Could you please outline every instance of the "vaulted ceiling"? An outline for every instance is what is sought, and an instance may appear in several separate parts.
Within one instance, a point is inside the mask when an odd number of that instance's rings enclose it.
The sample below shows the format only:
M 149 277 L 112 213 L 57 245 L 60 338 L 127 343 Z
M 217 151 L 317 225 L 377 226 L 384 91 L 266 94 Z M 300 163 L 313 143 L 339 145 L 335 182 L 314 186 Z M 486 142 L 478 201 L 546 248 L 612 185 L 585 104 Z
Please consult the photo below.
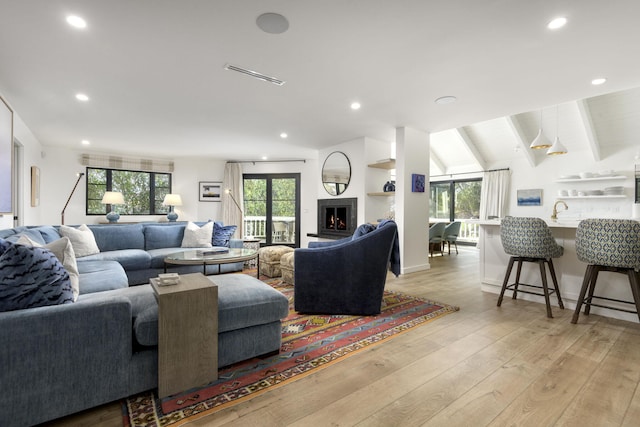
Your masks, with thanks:
M 141 154 L 158 157 L 211 156 L 229 159 L 283 159 L 316 157 L 318 149 L 363 136 L 393 142 L 397 126 L 407 126 L 432 133 L 433 170 L 444 173 L 482 168 L 507 156 L 540 156 L 523 149 L 537 133 L 542 109 L 544 128 L 552 139 L 557 131 L 569 150 L 585 146 L 598 158 L 614 144 L 631 144 L 638 133 L 640 58 L 638 53 L 640 1 L 560 0 L 401 0 L 318 1 L 264 0 L 223 1 L 201 0 L 0 0 L 0 92 L 43 145 L 106 152 Z M 285 15 L 290 27 L 282 34 L 268 34 L 256 26 L 256 18 L 267 11 Z M 287 81 L 281 87 L 223 69 L 228 62 Z M 64 20 L 69 13 L 84 17 L 88 25 L 83 31 L 69 27 Z M 545 25 L 556 16 L 565 16 L 569 21 L 563 29 L 549 30 Z M 456 96 L 457 102 L 441 105 L 433 101 L 442 96 Z M 78 102 L 74 97 L 79 92 L 89 95 L 89 102 Z M 592 86 L 592 78 L 607 77 L 605 85 Z M 348 107 L 356 100 L 363 105 L 358 111 Z

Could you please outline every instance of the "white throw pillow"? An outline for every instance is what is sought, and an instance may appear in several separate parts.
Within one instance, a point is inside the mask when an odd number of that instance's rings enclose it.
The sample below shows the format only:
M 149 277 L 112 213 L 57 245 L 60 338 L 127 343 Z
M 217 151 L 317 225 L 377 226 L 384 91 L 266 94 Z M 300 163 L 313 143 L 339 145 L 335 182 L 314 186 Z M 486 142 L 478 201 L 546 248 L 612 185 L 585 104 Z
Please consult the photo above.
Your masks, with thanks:
M 199 228 L 194 222 L 188 222 L 185 228 L 184 235 L 181 246 L 184 248 L 197 248 L 212 247 L 213 222 L 209 222 Z
M 16 242 L 18 244 L 35 247 L 43 247 L 51 251 L 58 259 L 62 264 L 66 271 L 68 272 L 73 293 L 73 297 L 74 303 L 77 299 L 79 294 L 79 274 L 75 254 L 71 243 L 68 237 L 63 237 L 43 246 L 39 243 L 35 242 L 23 234 Z
M 62 236 L 68 237 L 71 242 L 76 257 L 82 257 L 99 253 L 100 251 L 98 247 L 94 236 L 91 230 L 84 223 L 80 227 L 76 228 L 70 227 L 63 225 L 60 226 L 59 231 Z

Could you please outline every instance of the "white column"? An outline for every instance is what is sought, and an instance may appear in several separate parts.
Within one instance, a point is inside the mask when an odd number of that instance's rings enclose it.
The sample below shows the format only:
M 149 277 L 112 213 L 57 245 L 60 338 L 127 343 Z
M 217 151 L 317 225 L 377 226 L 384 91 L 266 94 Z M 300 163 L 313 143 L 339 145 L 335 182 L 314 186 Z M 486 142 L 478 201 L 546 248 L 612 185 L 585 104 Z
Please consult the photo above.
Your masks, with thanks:
M 396 131 L 396 189 L 395 198 L 396 202 L 395 211 L 400 240 L 401 262 L 402 274 L 430 269 L 428 254 L 429 191 L 429 153 L 430 137 L 428 133 L 411 128 L 399 127 Z M 425 192 L 412 192 L 412 174 L 420 174 L 425 176 Z

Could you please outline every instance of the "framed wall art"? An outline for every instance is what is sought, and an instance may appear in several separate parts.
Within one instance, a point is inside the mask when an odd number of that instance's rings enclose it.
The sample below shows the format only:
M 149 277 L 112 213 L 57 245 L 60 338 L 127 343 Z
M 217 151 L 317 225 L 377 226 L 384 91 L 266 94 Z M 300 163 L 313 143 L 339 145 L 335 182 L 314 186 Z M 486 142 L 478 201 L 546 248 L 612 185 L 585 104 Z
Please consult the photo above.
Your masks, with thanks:
M 421 174 L 412 174 L 412 192 L 425 192 L 425 181 L 426 183 L 425 175 Z
M 221 202 L 222 186 L 222 182 L 210 182 L 206 181 L 204 182 L 199 182 L 199 201 L 204 202 Z
M 541 206 L 542 202 L 542 189 L 518 189 L 517 192 L 517 206 Z
M 13 212 L 12 200 L 13 180 L 13 112 L 5 101 L 0 96 L 0 214 L 7 214 Z

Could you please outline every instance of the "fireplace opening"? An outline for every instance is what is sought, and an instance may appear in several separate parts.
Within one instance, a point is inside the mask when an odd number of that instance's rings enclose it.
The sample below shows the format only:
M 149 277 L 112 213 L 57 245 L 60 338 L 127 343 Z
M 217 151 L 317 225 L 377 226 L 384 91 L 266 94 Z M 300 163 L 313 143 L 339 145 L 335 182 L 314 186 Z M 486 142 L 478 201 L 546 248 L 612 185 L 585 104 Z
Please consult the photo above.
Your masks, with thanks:
M 347 217 L 347 208 L 343 207 L 339 208 L 326 208 L 325 211 L 326 224 L 326 228 L 330 230 L 345 230 L 348 228 L 347 225 L 348 220 Z
M 342 199 L 322 199 L 318 200 L 318 233 L 320 237 L 346 237 L 352 235 L 357 226 L 357 198 L 344 198 Z

